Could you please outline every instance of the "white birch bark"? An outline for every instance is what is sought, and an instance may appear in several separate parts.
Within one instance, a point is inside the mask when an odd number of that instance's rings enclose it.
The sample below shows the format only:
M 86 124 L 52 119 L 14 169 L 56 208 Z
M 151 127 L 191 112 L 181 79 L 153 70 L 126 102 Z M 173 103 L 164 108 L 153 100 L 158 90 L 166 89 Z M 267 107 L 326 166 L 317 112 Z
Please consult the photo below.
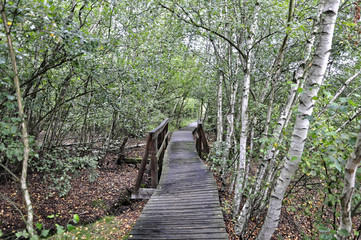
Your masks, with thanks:
M 278 223 L 282 205 L 283 197 L 292 177 L 298 168 L 303 151 L 310 123 L 308 118 L 312 115 L 315 102 L 314 99 L 317 95 L 325 73 L 332 45 L 332 39 L 340 1 L 338 0 L 326 0 L 324 6 L 321 19 L 319 41 L 315 51 L 313 64 L 310 69 L 310 74 L 305 83 L 304 91 L 301 96 L 299 102 L 298 113 L 292 137 L 289 151 L 274 189 L 271 194 L 267 216 L 260 232 L 257 238 L 259 240 L 267 240 L 271 238 Z
M 258 196 L 266 174 L 267 167 L 275 152 L 275 148 L 273 146 L 272 150 L 265 153 L 261 152 L 262 161 L 259 167 L 256 177 L 256 181 L 250 192 L 249 196 L 244 204 L 240 215 L 237 220 L 236 224 L 239 230 L 239 234 L 243 235 L 257 199 L 262 199 L 262 195 Z M 280 137 L 288 115 L 293 105 L 299 84 L 304 72 L 304 66 L 310 55 L 311 49 L 308 45 L 313 45 L 314 39 L 314 34 L 312 34 L 307 43 L 305 49 L 304 58 L 300 66 L 296 72 L 294 79 L 295 84 L 291 85 L 291 87 L 286 104 L 281 112 L 277 125 L 272 134 L 277 142 Z M 269 79 L 267 83 L 271 82 L 276 83 L 279 77 L 282 64 L 289 34 L 287 34 L 284 38 L 277 56 L 270 70 Z M 274 96 L 274 89 L 272 89 L 270 99 L 267 116 L 267 120 L 264 137 L 268 137 L 268 130 L 270 122 L 272 108 Z M 287 27 L 289 27 L 292 21 L 294 2 L 290 0 L 287 23 Z M 261 151 L 265 150 L 265 144 L 262 144 Z M 317 32 L 313 30 L 312 33 Z
M 354 191 L 355 185 L 355 181 L 357 169 L 361 161 L 361 125 L 359 131 L 357 140 L 354 151 L 351 155 L 345 167 L 344 185 L 341 197 L 340 224 L 337 233 L 335 237 L 338 239 L 345 239 L 340 232 L 345 229 L 350 235 L 352 228 L 351 203 L 352 197 Z
M 228 113 L 226 118 L 227 118 L 228 125 L 227 126 L 227 130 L 224 153 L 222 157 L 222 165 L 223 163 L 222 170 L 222 180 L 225 180 L 227 175 L 227 168 L 228 166 L 227 161 L 229 158 L 229 153 L 232 146 L 232 140 L 234 133 L 234 129 L 235 123 L 234 125 L 235 109 L 236 98 L 238 87 L 238 83 L 236 80 L 236 82 L 232 84 L 230 100 L 229 113 Z
M 217 143 L 221 144 L 223 137 L 223 111 L 222 107 L 223 101 L 222 87 L 223 83 L 223 78 L 222 74 L 219 74 L 218 84 L 217 101 Z
M 2 0 L 0 0 L 0 8 L 1 16 L 4 25 L 8 46 L 14 77 L 13 79 L 16 92 L 16 96 L 18 105 L 19 112 L 19 116 L 21 120 L 22 134 L 22 138 L 24 146 L 24 149 L 22 165 L 22 172 L 20 180 L 20 185 L 21 189 L 25 202 L 27 210 L 26 228 L 30 236 L 35 235 L 33 224 L 33 214 L 34 216 L 33 209 L 30 194 L 27 187 L 27 174 L 29 155 L 30 150 L 28 134 L 26 121 L 24 117 L 24 113 L 21 94 L 20 88 L 20 84 L 18 75 L 18 71 L 15 52 L 12 43 L 11 34 L 9 28 L 7 24 L 7 18 L 5 13 L 4 6 Z
M 254 53 L 252 48 L 255 40 L 255 35 L 258 30 L 258 19 L 259 17 L 260 5 L 258 1 L 255 4 L 255 6 L 253 22 L 250 28 L 250 32 L 247 41 L 246 45 L 248 52 L 246 60 L 245 58 L 245 63 L 244 76 L 242 97 L 241 122 L 240 145 L 240 152 L 238 172 L 235 185 L 235 191 L 233 205 L 233 213 L 235 216 L 239 214 L 240 208 L 241 199 L 242 199 L 244 173 L 247 155 L 246 147 L 247 143 L 248 127 L 248 110 L 250 89 L 250 85 L 251 69 L 253 58 Z

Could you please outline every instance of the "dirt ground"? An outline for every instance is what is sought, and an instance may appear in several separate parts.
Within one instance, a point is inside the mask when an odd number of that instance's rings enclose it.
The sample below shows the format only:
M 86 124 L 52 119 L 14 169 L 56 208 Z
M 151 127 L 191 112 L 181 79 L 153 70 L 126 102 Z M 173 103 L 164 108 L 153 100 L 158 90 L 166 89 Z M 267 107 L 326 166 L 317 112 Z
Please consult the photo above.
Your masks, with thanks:
M 48 188 L 48 183 L 44 181 L 44 175 L 40 173 L 30 173 L 28 177 L 28 186 L 34 206 L 35 217 L 34 222 L 41 222 L 46 229 L 54 229 L 55 223 L 64 226 L 70 222 L 74 214 L 79 215 L 81 225 L 94 222 L 108 215 L 116 216 L 116 222 L 128 224 L 119 224 L 119 227 L 109 239 L 121 239 L 131 230 L 147 201 L 129 201 L 129 194 L 134 185 L 138 172 L 138 166 L 134 164 L 124 164 L 119 165 L 113 164 L 97 169 L 98 177 L 94 183 L 89 181 L 89 172 L 85 171 L 80 172 L 71 180 L 72 190 L 64 197 L 60 197 L 56 191 Z M 275 233 L 276 239 L 305 239 L 305 234 L 310 236 L 318 230 L 315 230 L 313 214 L 322 207 L 321 197 L 316 189 L 310 190 L 300 187 L 299 189 L 295 188 L 295 194 L 290 195 L 285 201 L 283 207 L 279 225 Z M 0 200 L 0 227 L 4 234 L 3 239 L 14 239 L 14 233 L 24 229 L 25 225 L 19 210 L 25 212 L 24 204 L 18 183 L 10 181 L 0 185 L 0 192 L 3 196 Z M 234 224 L 230 213 L 232 196 L 223 192 L 219 191 L 221 204 L 229 239 L 238 239 L 234 233 Z M 141 158 L 145 148 L 145 139 L 139 140 L 132 139 L 128 144 L 131 148 L 126 153 L 126 158 Z M 247 234 L 249 239 L 254 239 L 261 226 L 262 219 L 252 219 Z M 106 162 L 115 162 L 117 157 L 109 155 Z M 309 215 L 302 215 L 306 207 L 311 211 Z M 220 190 L 220 183 L 219 176 L 215 176 Z M 357 220 L 356 225 L 360 226 L 360 220 Z

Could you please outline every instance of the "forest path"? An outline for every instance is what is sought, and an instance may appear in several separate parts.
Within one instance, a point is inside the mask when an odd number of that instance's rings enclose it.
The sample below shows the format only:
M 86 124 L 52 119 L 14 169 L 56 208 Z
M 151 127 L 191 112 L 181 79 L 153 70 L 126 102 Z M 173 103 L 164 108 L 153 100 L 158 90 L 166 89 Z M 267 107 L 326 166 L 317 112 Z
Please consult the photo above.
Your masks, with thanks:
M 160 181 L 156 190 L 148 202 L 136 224 L 130 234 L 129 239 L 177 239 L 181 240 L 188 239 L 228 239 L 220 207 L 216 183 L 214 177 L 207 167 L 198 156 L 196 150 L 192 132 L 197 127 L 197 123 L 193 123 L 188 126 L 181 129 L 173 133 L 164 158 L 164 164 Z

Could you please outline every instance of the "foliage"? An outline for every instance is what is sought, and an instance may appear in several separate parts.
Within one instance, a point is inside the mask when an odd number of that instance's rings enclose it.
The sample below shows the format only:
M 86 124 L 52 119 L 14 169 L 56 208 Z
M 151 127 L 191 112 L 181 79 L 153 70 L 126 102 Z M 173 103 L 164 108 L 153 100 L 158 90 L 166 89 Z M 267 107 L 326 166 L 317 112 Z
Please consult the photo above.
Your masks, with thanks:
M 204 1 L 196 0 L 168 1 L 88 1 L 30 0 L 26 1 L 6 1 L 5 12 L 8 17 L 20 71 L 19 76 L 31 143 L 30 172 L 42 171 L 63 197 L 70 189 L 70 178 L 83 170 L 90 170 L 90 177 L 93 181 L 99 160 L 109 151 L 117 148 L 125 139 L 144 136 L 145 132 L 156 126 L 165 118 L 171 117 L 171 130 L 186 125 L 197 118 L 205 118 L 207 130 L 214 131 L 217 121 L 217 87 L 219 76 L 223 79 L 222 89 L 223 125 L 227 129 L 233 90 L 235 94 L 234 133 L 228 151 L 224 141 L 214 147 L 208 159 L 212 166 L 219 171 L 225 163 L 231 170 L 236 164 L 232 159 L 237 159 L 241 122 L 240 111 L 245 63 L 242 53 L 247 56 L 246 41 L 249 35 L 255 8 L 255 1 Z M 304 56 L 305 48 L 311 34 L 319 1 L 297 1 L 291 22 L 287 25 L 288 1 L 261 1 L 259 31 L 255 34 L 254 55 L 251 68 L 251 95 L 249 103 L 250 128 L 248 132 L 247 155 L 251 168 L 260 163 L 265 153 L 275 150 L 274 176 L 264 181 L 263 188 L 271 189 L 288 150 L 294 124 L 298 100 L 297 96 L 289 120 L 280 137 L 272 135 L 272 131 L 277 128 L 280 113 L 287 102 L 290 87 L 294 86 L 294 75 Z M 336 216 L 346 160 L 352 152 L 360 114 L 361 97 L 359 76 L 342 91 L 337 99 L 332 99 L 351 76 L 360 71 L 360 1 L 343 1 L 336 26 L 334 45 L 326 75 L 319 96 L 315 97 L 315 115 L 309 118 L 311 126 L 300 168 L 300 174 L 320 181 L 319 194 L 323 196 L 322 206 Z M 13 88 L 10 61 L 3 29 L 0 34 L 0 163 L 17 173 L 23 154 L 22 143 Z M 311 234 L 324 236 L 333 234 L 336 223 L 322 211 L 315 215 L 317 228 Z M 361 200 L 359 184 L 361 173 L 358 171 L 353 205 Z M 275 68 L 274 64 L 284 42 L 282 61 Z M 250 189 L 255 182 L 255 170 L 247 180 Z M 302 93 L 303 87 L 298 87 L 297 95 Z M 307 61 L 306 72 L 313 61 Z M 8 174 L 5 170 L 0 168 L 1 175 Z M 280 75 L 275 80 L 277 69 Z M 239 88 L 233 89 L 237 82 Z
M 97 176 L 96 170 L 98 166 L 98 157 L 96 156 L 72 157 L 66 155 L 70 154 L 62 151 L 58 152 L 54 151 L 52 154 L 46 153 L 40 160 L 31 162 L 31 167 L 35 170 L 46 173 L 45 177 L 48 177 L 53 184 L 48 187 L 54 188 L 58 191 L 60 196 L 65 196 L 71 188 L 70 181 L 72 177 L 77 175 L 83 170 L 88 170 L 89 177 L 89 181 L 95 181 Z
M 128 225 L 135 220 L 128 221 L 128 219 L 119 219 L 113 216 L 107 216 L 91 224 L 86 225 L 77 227 L 65 232 L 60 233 L 58 232 L 53 236 L 49 239 L 72 239 L 76 236 L 88 239 L 96 239 L 105 237 L 105 236 L 122 239 L 128 239 L 129 233 L 123 229 L 119 230 L 119 226 Z

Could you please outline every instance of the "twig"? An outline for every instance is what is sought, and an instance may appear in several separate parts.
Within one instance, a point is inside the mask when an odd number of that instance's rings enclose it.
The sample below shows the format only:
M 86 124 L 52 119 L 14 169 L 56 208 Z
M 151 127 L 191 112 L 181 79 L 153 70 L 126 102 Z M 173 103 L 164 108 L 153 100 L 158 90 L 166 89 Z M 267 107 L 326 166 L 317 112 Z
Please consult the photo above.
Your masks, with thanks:
M 26 223 L 26 221 L 25 217 L 20 209 L 16 204 L 16 203 L 11 200 L 1 193 L 0 192 L 0 197 L 1 197 L 6 201 L 10 203 L 21 215 L 22 218 L 25 223 Z
M 16 181 L 20 182 L 20 179 L 10 170 L 4 165 L 1 163 L 0 162 L 0 166 L 6 170 Z

